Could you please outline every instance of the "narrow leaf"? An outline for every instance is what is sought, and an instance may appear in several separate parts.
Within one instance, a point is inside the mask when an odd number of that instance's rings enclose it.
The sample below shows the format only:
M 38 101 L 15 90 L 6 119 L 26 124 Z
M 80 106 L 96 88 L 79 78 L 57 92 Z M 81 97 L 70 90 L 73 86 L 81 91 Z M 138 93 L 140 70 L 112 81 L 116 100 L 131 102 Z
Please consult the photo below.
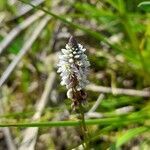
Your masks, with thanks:
M 131 129 L 127 131 L 127 132 L 117 139 L 116 146 L 116 147 L 120 148 L 119 147 L 128 142 L 128 141 L 141 134 L 144 132 L 145 132 L 149 130 L 150 132 L 150 128 L 146 127 L 140 127 L 132 129 Z
M 144 1 L 146 2 L 142 2 L 137 6 L 140 8 L 145 11 L 149 11 L 150 13 L 150 1 Z

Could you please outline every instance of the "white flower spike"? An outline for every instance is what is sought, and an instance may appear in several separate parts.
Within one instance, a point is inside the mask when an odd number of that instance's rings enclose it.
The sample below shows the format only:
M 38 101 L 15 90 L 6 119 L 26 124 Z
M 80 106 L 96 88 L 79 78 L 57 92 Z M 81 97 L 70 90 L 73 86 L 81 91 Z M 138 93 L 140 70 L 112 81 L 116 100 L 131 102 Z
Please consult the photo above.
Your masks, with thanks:
M 87 77 L 88 71 L 90 64 L 88 60 L 86 55 L 84 54 L 85 50 L 81 44 L 77 44 L 76 39 L 75 41 L 74 37 L 70 37 L 68 44 L 66 44 L 66 49 L 62 49 L 61 51 L 62 53 L 59 58 L 60 58 L 59 61 L 58 67 L 58 72 L 62 74 L 59 75 L 62 77 L 62 84 L 63 82 L 65 86 L 66 84 L 66 88 L 69 89 L 73 87 L 76 88 L 76 90 L 80 90 L 84 88 L 88 82 Z M 74 87 L 73 80 L 74 76 L 78 81 L 78 84 Z
M 68 98 L 72 98 L 74 102 L 73 106 L 74 105 L 78 105 L 75 103 L 81 103 L 76 101 L 82 101 L 85 94 L 83 91 L 85 87 L 88 83 L 87 76 L 90 64 L 86 55 L 85 52 L 86 49 L 80 44 L 79 45 L 73 36 L 71 36 L 68 43 L 65 48 L 60 51 L 62 52 L 60 56 L 59 55 L 58 71 L 56 72 L 60 73 L 60 75 L 62 79 L 61 84 L 66 86 L 66 87 L 68 90 L 69 96 L 67 93 Z

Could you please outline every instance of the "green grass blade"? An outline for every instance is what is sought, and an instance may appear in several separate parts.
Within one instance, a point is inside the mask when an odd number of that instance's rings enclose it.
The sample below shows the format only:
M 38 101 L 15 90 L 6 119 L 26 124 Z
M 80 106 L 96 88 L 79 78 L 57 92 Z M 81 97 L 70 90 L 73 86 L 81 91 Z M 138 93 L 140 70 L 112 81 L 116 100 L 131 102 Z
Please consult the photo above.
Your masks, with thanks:
M 116 146 L 118 148 L 129 141 L 130 140 L 139 135 L 147 131 L 150 131 L 150 127 L 140 127 L 132 129 L 128 130 L 125 134 L 122 135 L 124 136 L 122 136 L 117 139 Z
M 118 122 L 118 124 L 132 123 L 144 121 L 144 120 L 149 118 L 150 120 L 150 116 L 146 115 L 142 115 L 135 114 L 126 116 L 124 114 L 123 118 L 122 116 L 109 118 L 93 119 L 85 120 L 86 125 L 107 125 Z M 81 121 L 80 120 L 76 120 L 70 121 L 71 120 L 67 121 L 57 121 L 41 122 L 24 123 L 0 123 L 0 127 L 53 127 L 70 126 L 79 126 L 81 125 Z
M 146 2 L 142 2 L 137 6 L 140 8 L 145 11 L 146 11 L 150 12 L 150 1 L 144 1 Z
M 100 33 L 98 33 L 94 31 L 93 31 L 90 29 L 86 28 L 83 26 L 76 24 L 71 21 L 69 21 L 63 17 L 59 15 L 57 15 L 53 13 L 52 12 L 45 9 L 39 6 L 34 6 L 33 4 L 26 2 L 22 0 L 18 0 L 20 1 L 28 5 L 29 5 L 35 9 L 41 10 L 46 13 L 57 19 L 58 19 L 64 23 L 71 26 L 73 28 L 79 29 L 88 34 L 91 36 L 92 36 L 96 39 L 100 41 L 102 41 L 108 45 L 113 49 L 115 50 L 122 51 L 119 47 L 119 46 L 114 45 L 109 42 L 105 36 Z

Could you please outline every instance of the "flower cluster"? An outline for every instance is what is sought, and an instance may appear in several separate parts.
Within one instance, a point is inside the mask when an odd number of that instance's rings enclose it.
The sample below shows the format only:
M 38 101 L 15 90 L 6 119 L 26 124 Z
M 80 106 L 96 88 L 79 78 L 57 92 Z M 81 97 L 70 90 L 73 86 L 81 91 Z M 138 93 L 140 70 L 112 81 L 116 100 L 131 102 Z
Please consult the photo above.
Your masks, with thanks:
M 84 89 L 88 82 L 87 77 L 88 72 L 90 64 L 85 53 L 86 49 L 80 44 L 78 44 L 74 37 L 71 36 L 68 43 L 65 48 L 61 50 L 61 53 L 59 57 L 58 70 L 57 72 L 60 73 L 61 79 L 62 77 L 61 84 L 61 85 L 65 85 L 68 90 L 67 93 L 67 97 L 73 100 L 72 107 L 75 111 L 76 110 L 82 105 L 82 103 L 86 101 L 86 93 L 84 90 Z
M 68 98 L 71 98 L 69 92 L 70 94 L 72 90 L 77 91 L 81 91 L 84 89 L 88 82 L 87 77 L 88 72 L 90 64 L 88 60 L 86 55 L 85 54 L 86 49 L 80 44 L 78 44 L 73 36 L 71 36 L 68 43 L 65 48 L 60 51 L 62 52 L 60 56 L 59 55 L 58 71 L 56 72 L 60 73 L 61 79 L 62 77 L 61 85 L 65 85 L 68 90 Z

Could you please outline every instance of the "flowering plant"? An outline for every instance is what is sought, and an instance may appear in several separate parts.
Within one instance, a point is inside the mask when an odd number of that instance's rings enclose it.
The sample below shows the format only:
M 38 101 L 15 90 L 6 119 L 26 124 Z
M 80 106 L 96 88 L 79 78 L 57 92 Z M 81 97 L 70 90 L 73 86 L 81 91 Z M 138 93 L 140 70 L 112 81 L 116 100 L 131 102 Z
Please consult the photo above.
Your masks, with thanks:
M 65 48 L 60 51 L 62 52 L 60 56 L 59 55 L 58 71 L 56 72 L 60 73 L 61 79 L 62 79 L 61 84 L 61 85 L 65 85 L 68 90 L 67 93 L 67 97 L 73 100 L 72 107 L 75 109 L 77 107 L 86 100 L 86 94 L 84 90 L 85 87 L 88 83 L 87 76 L 90 64 L 87 57 L 85 53 L 86 49 L 80 44 L 79 45 L 73 36 L 71 36 L 68 43 Z

